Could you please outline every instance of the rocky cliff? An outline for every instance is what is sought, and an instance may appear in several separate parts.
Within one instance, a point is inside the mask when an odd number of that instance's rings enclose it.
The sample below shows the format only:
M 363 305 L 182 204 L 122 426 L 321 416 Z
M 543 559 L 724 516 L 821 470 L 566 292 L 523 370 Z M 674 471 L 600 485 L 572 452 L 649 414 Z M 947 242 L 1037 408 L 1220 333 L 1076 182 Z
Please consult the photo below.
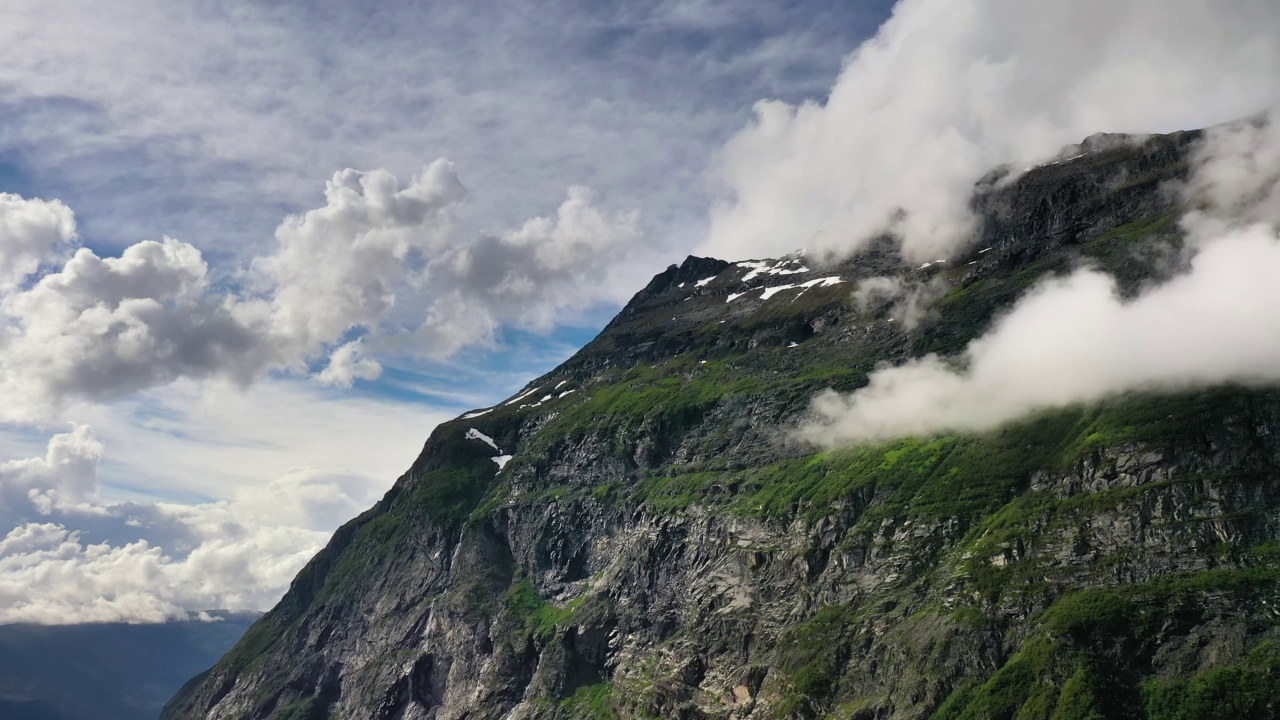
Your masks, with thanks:
M 735 264 L 691 257 L 654 278 L 592 343 L 509 401 L 436 427 L 418 459 L 380 503 L 343 527 L 235 649 L 171 700 L 164 718 L 410 720 L 597 718 L 1122 718 L 1275 717 L 1280 689 L 1280 392 L 1230 387 L 1178 395 L 1118 397 L 1099 406 L 1052 411 L 982 435 L 915 438 L 824 452 L 796 441 L 790 431 L 822 388 L 859 388 L 877 364 L 960 350 L 1038 278 L 1088 262 L 1114 273 L 1131 294 L 1173 266 L 1179 244 L 1176 198 L 1163 185 L 1183 175 L 1195 132 L 1130 143 L 1094 139 L 1074 158 L 980 184 L 973 203 L 983 222 L 968 252 L 948 262 L 906 264 L 887 241 L 835 266 L 800 257 Z M 911 303 L 852 299 L 858 281 L 877 275 L 922 289 Z

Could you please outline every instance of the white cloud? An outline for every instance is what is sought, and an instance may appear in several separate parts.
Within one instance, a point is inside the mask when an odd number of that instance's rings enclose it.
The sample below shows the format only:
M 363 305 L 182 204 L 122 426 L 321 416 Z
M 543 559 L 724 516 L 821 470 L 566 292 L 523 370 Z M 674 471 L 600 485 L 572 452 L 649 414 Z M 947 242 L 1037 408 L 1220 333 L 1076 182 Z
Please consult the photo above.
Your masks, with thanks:
M 382 365 L 375 360 L 363 356 L 360 341 L 356 340 L 342 345 L 331 353 L 327 366 L 320 372 L 313 376 L 314 380 L 323 385 L 350 389 L 356 379 L 372 381 L 378 379 L 382 372 Z
M 0 297 L 0 311 L 6 321 L 0 349 L 0 385 L 9 401 L 0 412 L 0 421 L 20 422 L 51 415 L 67 396 L 108 399 L 182 378 L 224 377 L 244 383 L 259 375 L 273 360 L 272 351 L 251 319 L 245 320 L 234 302 L 210 293 L 207 267 L 198 249 L 167 237 L 162 242 L 148 241 L 131 246 L 118 258 L 102 258 L 82 247 L 60 270 L 45 276 L 29 289 Z
M 444 357 L 476 342 L 489 342 L 503 324 L 543 330 L 603 300 L 618 301 L 635 288 L 615 280 L 647 252 L 636 213 L 605 214 L 587 188 L 573 187 L 553 218 L 536 217 L 511 232 L 469 240 L 452 231 L 454 211 L 467 195 L 451 163 L 438 159 L 403 186 L 387 171 L 338 171 L 326 185 L 326 205 L 280 223 L 273 251 L 257 258 L 238 275 L 243 287 L 229 288 L 216 284 L 201 251 L 172 237 L 130 245 L 117 257 L 101 257 L 85 247 L 29 287 L 0 288 L 0 390 L 6 397 L 0 423 L 47 421 L 70 399 L 110 400 L 186 378 L 222 380 L 245 386 L 274 370 L 305 375 L 313 364 L 328 358 L 316 381 L 341 388 L 380 377 L 381 365 L 371 354 L 386 351 L 409 357 Z M 69 210 L 35 201 L 20 201 L 26 215 L 53 212 L 65 229 L 75 227 Z
M 1110 276 L 1087 270 L 1044 284 L 1026 297 L 986 335 L 972 343 L 964 354 L 962 371 L 935 355 L 872 374 L 869 385 L 847 397 L 829 392 L 816 399 L 814 408 L 819 424 L 805 429 L 804 436 L 827 444 L 939 432 L 989 429 L 1039 409 L 1093 401 L 1128 390 L 1176 389 L 1225 382 L 1274 382 L 1280 380 L 1280 321 L 1269 309 L 1280 303 L 1280 239 L 1270 226 L 1258 225 L 1212 241 L 1194 258 L 1191 271 L 1126 303 L 1120 297 Z
M 434 356 L 445 356 L 470 343 L 489 341 L 497 327 L 508 324 L 528 329 L 547 330 L 567 315 L 602 301 L 622 301 L 640 287 L 631 271 L 637 259 L 647 256 L 638 215 L 633 212 L 609 216 L 599 209 L 589 188 L 571 187 L 554 218 L 540 217 L 531 219 L 518 229 L 498 236 L 485 236 L 451 250 L 429 266 L 425 282 L 439 295 L 428 305 L 427 318 L 417 333 L 418 345 Z M 631 280 L 618 282 L 620 273 Z
M 161 498 L 173 503 L 197 501 L 203 498 L 229 501 L 273 479 L 285 477 L 302 467 L 361 479 L 371 498 L 381 494 L 412 463 L 433 426 L 455 415 L 456 411 L 328 390 L 313 383 L 282 379 L 266 379 L 246 392 L 231 386 L 184 381 L 108 404 L 79 403 L 67 407 L 66 414 L 91 427 L 108 450 L 102 461 L 103 495 L 113 502 Z
M 866 387 L 846 396 L 828 391 L 813 401 L 813 421 L 801 428 L 801 435 L 822 445 L 943 432 L 986 430 L 1038 410 L 1090 402 L 1128 391 L 1169 391 L 1228 383 L 1280 383 L 1280 318 L 1271 310 L 1280 304 L 1280 235 L 1276 183 L 1280 167 L 1268 161 L 1280 143 L 1280 126 L 1266 119 L 1214 129 L 1194 155 L 1194 173 L 1185 190 L 1199 208 L 1182 220 L 1193 254 L 1187 271 L 1129 301 L 1122 299 L 1112 278 L 1089 268 L 1042 283 L 1025 296 L 983 336 L 973 341 L 956 363 L 932 355 L 873 373 Z
M 714 22 L 669 23 L 670 8 L 657 6 L 511 5 L 499 13 L 459 4 L 387 4 L 373 17 L 354 6 L 330 3 L 324 12 L 244 3 L 178 7 L 137 0 L 79 7 L 41 0 L 10 0 L 0 32 L 0 82 L 5 88 L 6 136 L 0 143 L 30 156 L 44 178 L 76 192 L 64 197 L 84 215 L 84 222 L 117 240 L 169 233 L 229 252 L 255 251 L 249 240 L 270 229 L 280 210 L 309 207 L 315 177 L 345 166 L 384 167 L 402 177 L 415 170 L 417 159 L 445 153 L 465 167 L 478 193 L 461 218 L 469 233 L 515 226 L 543 208 L 572 183 L 590 184 L 629 206 L 644 206 L 664 231 L 654 238 L 675 248 L 701 232 L 705 197 L 696 180 L 707 156 L 741 121 L 745 104 L 776 87 L 783 92 L 818 91 L 828 83 L 849 43 L 877 22 L 882 11 L 723 7 Z
M 1191 204 L 1206 206 L 1196 222 L 1240 223 L 1265 222 L 1275 225 L 1280 224 L 1280 129 L 1277 125 L 1277 111 L 1273 110 L 1251 119 L 1210 128 L 1192 158 L 1193 172 L 1182 192 Z
M 296 573 L 327 540 L 332 529 L 364 509 L 390 484 L 351 473 L 296 466 L 263 486 L 244 485 L 227 499 L 194 505 L 107 501 L 102 497 L 96 472 L 104 447 L 85 426 L 51 437 L 45 457 L 16 460 L 0 465 L 0 497 L 6 501 L 0 519 L 11 529 L 0 543 L 0 622 L 72 623 L 109 621 L 156 622 L 208 608 L 264 609 L 278 599 Z
M 402 355 L 444 355 L 483 340 L 504 323 L 541 329 L 620 291 L 611 276 L 633 255 L 641 235 L 635 213 L 609 215 L 596 206 L 588 189 L 574 187 L 552 218 L 534 218 L 510 233 L 468 241 L 452 231 L 453 209 L 466 195 L 450 163 L 439 160 L 403 186 L 387 171 L 337 173 L 328 185 L 324 207 L 285 220 L 276 232 L 276 248 L 233 276 L 240 286 L 218 283 L 197 247 L 172 238 L 131 244 L 117 257 L 102 257 L 85 247 L 66 258 L 75 225 L 69 210 L 37 201 L 13 200 L 24 211 L 54 209 L 65 230 L 30 268 L 46 271 L 34 281 L 0 289 L 0 395 L 0 424 L 45 424 L 72 417 L 84 423 L 52 438 L 42 456 L 0 462 L 0 528 L 13 528 L 0 553 L 0 622 L 152 621 L 212 607 L 265 609 L 338 524 L 366 508 L 413 459 L 413 452 L 441 416 L 402 405 L 340 396 L 281 377 L 307 374 L 318 360 L 328 359 L 315 382 L 341 388 L 380 376 L 383 367 L 369 353 L 393 350 Z M 102 488 L 100 468 L 116 480 Z M 99 428 L 112 455 L 88 426 Z M 47 266 L 61 248 L 64 263 Z M 165 495 L 187 502 L 154 502 Z
M 1088 0 L 1071 4 L 1049 0 L 902 0 L 877 35 L 852 53 L 826 101 L 791 105 L 773 100 L 757 103 L 755 120 L 726 145 L 717 173 L 726 197 L 714 208 L 706 253 L 731 258 L 779 255 L 799 246 L 839 255 L 849 254 L 886 230 L 901 235 L 907 255 L 922 261 L 944 256 L 965 239 L 974 222 L 967 206 L 975 180 L 1000 163 L 1041 160 L 1097 131 L 1152 132 L 1201 127 L 1242 117 L 1280 103 L 1280 6 L 1269 0 Z
M 352 326 L 375 327 L 394 306 L 406 280 L 413 276 L 412 261 L 423 263 L 447 241 L 454 208 L 467 195 L 450 162 L 438 159 L 402 188 L 396 178 L 384 170 L 363 173 L 348 169 L 335 174 L 326 187 L 326 206 L 285 220 L 276 231 L 278 247 L 274 253 L 253 262 L 259 283 L 271 290 L 271 321 L 276 335 L 300 346 L 293 356 L 302 361 L 320 345 L 334 341 Z
M 43 514 L 84 503 L 97 493 L 97 466 L 103 448 L 86 425 L 78 425 L 72 432 L 56 435 L 49 442 L 46 453 L 43 457 L 12 460 L 0 464 L 0 498 L 4 501 L 0 511 L 0 526 L 12 526 L 14 518 L 9 515 L 24 509 L 34 509 Z
M 6 291 L 18 286 L 42 266 L 60 259 L 76 237 L 76 227 L 73 214 L 66 205 L 58 201 L 28 200 L 12 193 L 0 193 L 0 291 Z
M 876 276 L 859 281 L 851 297 L 861 312 L 866 313 L 887 308 L 888 315 L 895 321 L 903 323 L 903 327 L 911 329 L 928 316 L 931 303 L 945 292 L 946 287 L 935 279 L 928 282 L 912 281 L 899 277 L 887 276 Z

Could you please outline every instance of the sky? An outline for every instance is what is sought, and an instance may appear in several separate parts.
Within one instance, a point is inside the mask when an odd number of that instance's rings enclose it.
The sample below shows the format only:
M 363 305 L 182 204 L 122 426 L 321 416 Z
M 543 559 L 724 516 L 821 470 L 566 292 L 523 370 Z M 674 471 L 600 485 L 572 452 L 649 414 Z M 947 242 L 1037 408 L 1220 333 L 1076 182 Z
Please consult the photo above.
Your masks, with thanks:
M 975 226 L 968 203 L 973 183 L 996 164 L 1019 168 L 1061 157 L 1094 131 L 1161 132 L 1230 122 L 1280 105 L 1280 8 L 1271 0 L 923 0 L 831 2 L 378 3 L 120 2 L 105 4 L 10 0 L 0 27 L 0 397 L 0 622 L 158 621 L 205 608 L 267 609 L 337 525 L 369 506 L 407 468 L 435 424 L 509 396 L 583 345 L 652 274 L 692 253 L 737 260 L 807 249 L 815 259 L 849 256 L 878 234 L 897 236 L 906 255 L 933 260 L 961 250 Z M 1253 303 L 1271 303 L 1265 271 L 1205 306 L 1240 271 L 1272 268 L 1276 247 L 1274 130 L 1266 121 L 1211 136 L 1185 195 L 1201 212 L 1182 219 L 1192 242 L 1191 272 L 1129 305 L 1117 300 L 1107 278 L 1084 273 L 1038 287 L 969 352 L 967 372 L 930 357 L 876 374 L 865 392 L 817 397 L 809 439 L 826 444 L 997 424 L 1034 409 L 1147 386 L 1274 378 L 1280 347 L 1251 338 Z M 1100 349 L 1071 366 L 1079 375 L 1052 397 L 1034 396 L 1045 380 L 1033 373 L 993 393 L 990 380 L 1033 365 L 1022 333 L 1083 299 L 1107 323 L 1048 325 L 1059 332 L 1036 343 Z M 1150 374 L 1108 375 L 1107 349 L 1151 361 L 1126 340 L 1157 318 L 1160 348 L 1178 348 L 1180 309 L 1195 309 L 1191 344 L 1234 342 L 1248 361 L 1232 366 L 1191 354 Z M 954 409 L 988 402 L 976 426 Z
M 4 320 L 0 364 L 0 622 L 156 621 L 204 608 L 267 609 L 333 529 L 374 502 L 410 464 L 435 424 L 506 397 L 586 343 L 651 275 L 696 248 L 708 230 L 712 158 L 765 97 L 797 102 L 827 93 L 848 51 L 874 32 L 891 10 L 886 1 L 741 4 L 704 0 L 641 3 L 381 2 L 374 11 L 351 3 L 163 2 L 128 0 L 108 5 L 14 0 L 0 27 L 0 276 Z

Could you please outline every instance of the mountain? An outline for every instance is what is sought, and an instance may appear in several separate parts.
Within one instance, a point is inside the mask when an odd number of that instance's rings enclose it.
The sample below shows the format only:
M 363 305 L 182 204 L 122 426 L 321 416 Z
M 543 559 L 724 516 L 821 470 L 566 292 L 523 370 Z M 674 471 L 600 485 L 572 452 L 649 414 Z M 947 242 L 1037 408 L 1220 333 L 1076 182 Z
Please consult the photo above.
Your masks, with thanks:
M 217 622 L 188 621 L 153 624 L 104 623 L 58 626 L 20 624 L 0 625 L 0 718 L 7 720 L 155 720 L 165 703 L 192 675 L 209 667 L 238 640 L 259 615 L 223 613 Z
M 1186 176 L 1195 131 L 1124 142 L 1100 136 L 1085 142 L 1082 156 L 1035 168 L 1012 180 L 995 173 L 979 185 L 973 203 L 982 221 L 971 249 L 949 263 L 907 264 L 887 240 L 838 265 L 820 268 L 799 256 L 740 264 L 692 257 L 653 278 L 590 345 L 505 403 L 441 424 L 416 461 L 377 505 L 347 524 L 296 578 L 287 594 L 212 670 L 190 682 L 166 707 L 163 718 L 404 720 L 622 718 L 1275 718 L 1280 697 L 1280 391 L 1237 387 L 1162 395 L 1135 395 L 1044 413 L 984 434 L 911 438 L 820 452 L 789 433 L 819 391 L 859 389 L 879 364 L 960 351 L 1037 279 L 1088 260 L 1114 274 L 1126 294 L 1169 272 L 1182 239 L 1165 181 Z M 877 276 L 936 281 L 944 289 L 916 325 L 892 321 L 884 304 L 860 305 L 849 292 L 859 280 Z

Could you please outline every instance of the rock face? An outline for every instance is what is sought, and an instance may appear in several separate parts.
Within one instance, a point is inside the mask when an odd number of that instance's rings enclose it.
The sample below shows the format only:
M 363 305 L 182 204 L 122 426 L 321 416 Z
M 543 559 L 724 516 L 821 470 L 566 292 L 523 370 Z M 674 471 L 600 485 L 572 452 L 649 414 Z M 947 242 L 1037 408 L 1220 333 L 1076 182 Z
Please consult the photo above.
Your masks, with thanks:
M 821 267 L 801 257 L 737 264 L 691 257 L 654 278 L 591 345 L 505 403 L 438 426 L 415 463 L 380 503 L 339 530 L 273 609 L 210 671 L 192 681 L 166 708 L 165 719 L 343 718 L 349 720 L 612 718 L 1112 718 L 1275 717 L 1280 696 L 1280 392 L 1239 387 L 1165 396 L 1136 396 L 1040 415 L 989 434 L 910 439 L 823 453 L 794 440 L 790 432 L 819 390 L 859 388 L 877 364 L 960 350 L 1039 277 L 1088 261 L 1113 272 L 1129 294 L 1155 279 L 1180 247 L 1175 200 L 1161 185 L 1184 174 L 1196 133 L 1183 133 L 1132 144 L 1097 141 L 1080 157 L 981 184 L 973 204 L 985 222 L 969 251 L 947 263 L 907 264 L 886 241 L 837 266 Z M 883 275 L 920 290 L 914 302 L 852 300 L 858 280 Z

